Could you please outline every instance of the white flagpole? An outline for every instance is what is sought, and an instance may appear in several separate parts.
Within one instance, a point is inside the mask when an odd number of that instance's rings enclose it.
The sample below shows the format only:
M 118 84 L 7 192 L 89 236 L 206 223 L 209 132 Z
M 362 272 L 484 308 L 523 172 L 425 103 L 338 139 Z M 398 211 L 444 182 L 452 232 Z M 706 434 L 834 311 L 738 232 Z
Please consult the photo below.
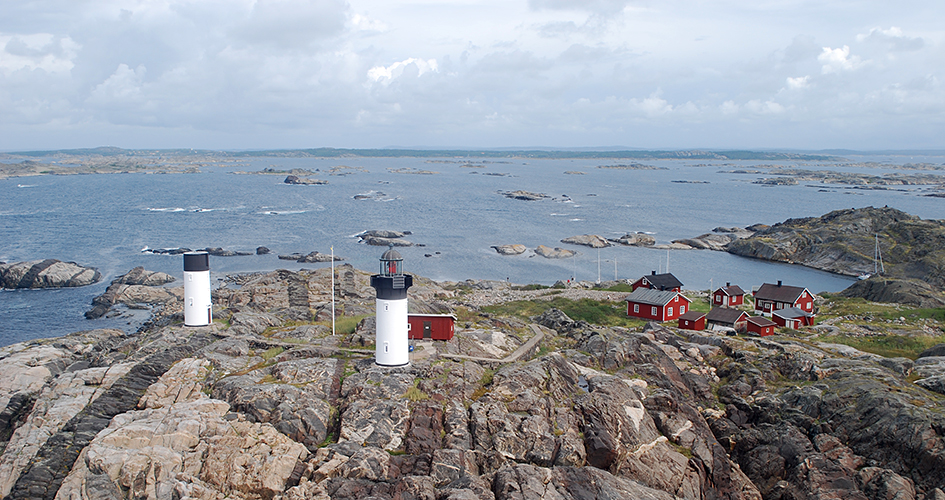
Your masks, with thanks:
M 331 246 L 331 277 L 332 299 L 331 313 L 332 321 L 332 335 L 335 336 L 335 284 L 334 280 L 335 276 L 334 267 L 334 261 L 333 246 Z

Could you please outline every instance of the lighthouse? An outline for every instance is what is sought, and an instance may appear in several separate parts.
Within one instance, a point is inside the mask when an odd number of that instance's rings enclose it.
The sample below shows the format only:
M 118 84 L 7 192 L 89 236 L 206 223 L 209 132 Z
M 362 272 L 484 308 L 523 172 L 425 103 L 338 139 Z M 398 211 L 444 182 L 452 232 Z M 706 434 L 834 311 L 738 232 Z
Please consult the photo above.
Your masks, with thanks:
M 409 363 L 408 326 L 407 316 L 408 312 L 407 289 L 412 286 L 413 276 L 403 274 L 403 258 L 392 246 L 380 257 L 380 273 L 371 277 L 371 285 L 376 291 L 376 356 L 375 361 L 377 365 L 390 367 L 407 365 Z
M 184 274 L 184 324 L 189 327 L 208 326 L 212 320 L 212 312 L 209 265 L 209 256 L 207 252 L 188 252 L 183 254 Z

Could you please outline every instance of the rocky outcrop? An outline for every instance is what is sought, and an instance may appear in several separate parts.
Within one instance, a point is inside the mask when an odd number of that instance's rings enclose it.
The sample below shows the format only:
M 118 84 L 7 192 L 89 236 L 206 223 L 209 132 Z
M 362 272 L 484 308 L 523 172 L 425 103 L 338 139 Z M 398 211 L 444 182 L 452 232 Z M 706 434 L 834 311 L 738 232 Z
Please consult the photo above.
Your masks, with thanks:
M 572 257 L 578 253 L 571 250 L 559 248 L 560 247 L 551 248 L 544 245 L 540 245 L 535 249 L 535 253 L 543 257 L 551 259 L 558 259 Z
M 294 175 L 289 175 L 282 181 L 286 184 L 297 185 L 324 185 L 329 183 L 325 180 L 314 179 L 301 177 Z
M 54 288 L 87 286 L 103 279 L 101 273 L 95 268 L 85 267 L 73 262 L 64 262 L 54 259 L 39 260 L 6 264 L 0 264 L 0 287 L 10 289 L 21 288 Z
M 221 322 L 202 328 L 154 327 L 132 335 L 99 331 L 0 348 L 0 385 L 0 482 L 12 498 L 265 500 L 342 499 L 576 499 L 619 498 L 727 500 L 875 499 L 940 500 L 945 473 L 945 422 L 939 397 L 906 377 L 934 378 L 944 364 L 945 349 L 932 348 L 916 361 L 870 355 L 846 346 L 800 342 L 787 337 L 741 338 L 675 330 L 653 323 L 640 330 L 589 324 L 551 308 L 531 319 L 550 329 L 470 305 L 457 311 L 456 336 L 451 342 L 417 342 L 409 366 L 384 369 L 373 364 L 373 293 L 366 273 L 341 265 L 336 314 L 359 323 L 354 333 L 329 333 L 330 268 L 251 274 L 213 293 Z M 452 291 L 417 276 L 411 299 L 427 308 L 448 307 Z M 520 346 L 537 348 L 513 362 L 498 361 Z M 506 283 L 479 282 L 467 287 L 499 290 L 513 295 Z
M 651 246 L 655 244 L 655 238 L 648 234 L 638 232 L 636 233 L 628 233 L 618 238 L 609 240 L 611 242 L 629 246 Z
M 597 235 L 578 235 L 562 239 L 561 242 L 565 243 L 588 246 L 592 248 L 603 248 L 611 246 L 607 239 Z
M 113 305 L 119 303 L 131 306 L 151 306 L 176 301 L 182 298 L 182 291 L 161 288 L 162 285 L 172 282 L 176 279 L 165 273 L 149 271 L 139 266 L 113 280 L 109 286 L 103 294 L 94 298 L 92 302 L 93 308 L 85 313 L 85 317 L 89 319 L 96 319 L 106 315 Z
M 332 254 L 324 254 L 317 251 L 314 251 L 304 255 L 299 253 L 287 255 L 280 255 L 277 257 L 281 260 L 293 260 L 299 263 L 315 263 L 332 262 L 333 259 L 336 262 L 344 261 L 344 257 L 336 256 L 332 257 Z
M 499 193 L 508 198 L 513 199 L 525 201 L 536 201 L 544 199 L 551 198 L 549 196 L 543 193 L 536 193 L 520 190 L 514 191 L 499 191 Z
M 894 208 L 867 208 L 838 210 L 819 217 L 792 219 L 758 231 L 754 236 L 737 240 L 728 245 L 728 251 L 737 255 L 801 265 L 850 276 L 856 276 L 873 272 L 876 235 L 888 278 L 921 280 L 938 288 L 945 287 L 945 222 L 936 220 L 923 220 Z
M 874 302 L 898 303 L 923 308 L 930 308 L 945 307 L 945 294 L 933 288 L 927 283 L 916 280 L 894 279 L 887 279 L 880 276 L 862 280 L 858 280 L 838 294 L 845 297 L 859 297 Z
M 510 244 L 506 245 L 496 245 L 489 247 L 494 249 L 501 255 L 518 255 L 524 253 L 527 249 L 526 245 L 518 244 Z
M 220 247 L 208 247 L 202 249 L 196 250 L 198 251 L 207 252 L 209 255 L 219 257 L 244 256 L 253 255 L 253 252 L 236 251 L 232 250 L 224 249 Z

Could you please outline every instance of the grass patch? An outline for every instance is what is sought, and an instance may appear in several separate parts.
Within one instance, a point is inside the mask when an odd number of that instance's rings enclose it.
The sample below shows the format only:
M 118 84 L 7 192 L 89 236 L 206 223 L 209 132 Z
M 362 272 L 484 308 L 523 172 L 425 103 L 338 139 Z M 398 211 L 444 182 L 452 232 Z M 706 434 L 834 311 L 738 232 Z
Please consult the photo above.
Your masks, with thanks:
M 418 388 L 415 382 L 415 385 L 407 389 L 403 396 L 406 399 L 413 402 L 417 402 L 429 399 L 430 396 Z
M 562 311 L 574 320 L 583 320 L 593 324 L 605 326 L 621 326 L 630 328 L 643 326 L 645 322 L 635 318 L 628 317 L 626 313 L 626 306 L 625 302 L 600 301 L 589 299 L 581 299 L 576 301 L 560 297 L 556 297 L 548 301 L 543 300 L 529 301 L 514 301 L 496 305 L 483 307 L 485 312 L 501 316 L 512 316 L 527 320 L 528 318 L 541 314 L 546 310 L 553 307 Z
M 341 316 L 335 318 L 335 334 L 349 335 L 354 333 L 358 324 L 366 317 L 370 315 L 357 315 L 355 316 Z M 331 321 L 323 322 L 316 323 L 326 326 L 330 329 L 331 327 Z
M 632 285 L 624 283 L 621 283 L 602 290 L 608 291 L 619 292 L 624 292 L 628 293 L 632 292 Z
M 909 336 L 888 334 L 865 337 L 855 337 L 844 335 L 821 337 L 818 340 L 843 344 L 867 352 L 886 357 L 903 357 L 915 360 L 919 353 L 939 343 L 945 343 L 945 335 L 933 336 L 923 335 Z
M 284 352 L 285 349 L 282 347 L 274 347 L 267 350 L 260 354 L 260 355 L 265 361 L 269 361 L 280 354 Z

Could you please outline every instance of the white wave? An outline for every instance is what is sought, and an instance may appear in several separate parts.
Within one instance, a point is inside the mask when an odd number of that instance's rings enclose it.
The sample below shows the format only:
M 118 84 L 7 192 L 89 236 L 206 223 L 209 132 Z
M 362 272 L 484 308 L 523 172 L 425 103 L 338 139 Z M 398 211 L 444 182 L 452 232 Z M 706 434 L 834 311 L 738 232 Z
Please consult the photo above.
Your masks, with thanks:
M 573 222 L 576 221 L 583 221 L 586 219 L 578 218 L 571 218 L 573 219 L 570 219 L 568 220 Z
M 550 216 L 558 216 L 565 217 L 570 215 L 571 214 L 559 213 L 551 213 Z
M 258 214 L 267 215 L 283 215 L 298 214 L 305 213 L 305 210 L 287 210 L 285 211 L 272 210 L 268 211 L 258 212 Z
M 149 211 L 158 212 L 180 212 L 185 211 L 185 209 L 180 207 L 175 207 L 155 208 L 150 207 L 146 209 Z
M 17 187 L 20 188 L 30 188 L 38 186 L 36 185 L 30 185 L 22 184 L 18 184 Z

